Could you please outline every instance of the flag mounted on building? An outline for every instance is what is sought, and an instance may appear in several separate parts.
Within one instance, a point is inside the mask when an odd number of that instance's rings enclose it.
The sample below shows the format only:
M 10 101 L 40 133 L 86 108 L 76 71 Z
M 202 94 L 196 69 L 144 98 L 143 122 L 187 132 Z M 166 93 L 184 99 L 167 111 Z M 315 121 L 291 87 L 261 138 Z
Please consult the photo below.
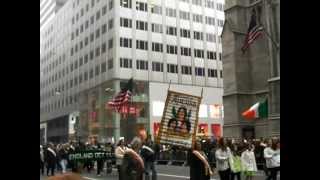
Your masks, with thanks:
M 242 115 L 245 119 L 250 120 L 258 118 L 264 118 L 268 117 L 268 103 L 267 99 L 262 102 L 258 102 L 252 106 L 247 110 L 242 113 Z
M 112 100 L 108 102 L 108 106 L 115 110 L 115 111 L 120 113 L 121 111 L 122 107 L 127 107 L 128 104 L 131 100 L 132 94 L 133 82 L 133 78 L 131 78 L 125 86 Z
M 249 26 L 244 43 L 241 49 L 244 54 L 245 52 L 254 41 L 261 36 L 263 31 L 263 27 L 259 24 L 257 22 L 257 18 L 255 10 L 253 9 Z

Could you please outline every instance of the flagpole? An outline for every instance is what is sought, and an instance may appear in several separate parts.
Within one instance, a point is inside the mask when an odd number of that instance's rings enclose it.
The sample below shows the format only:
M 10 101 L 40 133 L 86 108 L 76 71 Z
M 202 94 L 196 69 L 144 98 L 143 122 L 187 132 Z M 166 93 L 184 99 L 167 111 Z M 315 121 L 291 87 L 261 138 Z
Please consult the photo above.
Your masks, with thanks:
M 274 46 L 278 49 L 280 49 L 280 46 L 279 45 L 271 36 L 265 29 L 263 26 L 263 31 L 271 41 Z

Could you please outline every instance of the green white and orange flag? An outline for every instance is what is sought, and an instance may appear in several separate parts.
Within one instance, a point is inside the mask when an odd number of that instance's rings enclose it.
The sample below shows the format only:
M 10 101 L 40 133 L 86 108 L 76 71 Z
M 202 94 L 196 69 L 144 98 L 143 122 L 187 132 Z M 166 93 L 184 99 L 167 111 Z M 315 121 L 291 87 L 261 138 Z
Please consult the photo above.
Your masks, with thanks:
M 267 99 L 262 102 L 258 102 L 252 106 L 247 110 L 242 113 L 242 116 L 246 119 L 250 120 L 258 118 L 264 118 L 268 117 L 268 104 Z

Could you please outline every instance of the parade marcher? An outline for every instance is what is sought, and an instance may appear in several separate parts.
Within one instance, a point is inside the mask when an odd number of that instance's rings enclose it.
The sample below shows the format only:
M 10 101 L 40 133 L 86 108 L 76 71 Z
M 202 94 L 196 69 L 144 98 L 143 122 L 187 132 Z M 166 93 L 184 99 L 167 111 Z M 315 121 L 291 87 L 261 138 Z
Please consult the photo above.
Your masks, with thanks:
M 231 179 L 229 180 L 234 180 L 236 176 L 237 178 L 237 180 L 241 180 L 241 173 L 242 169 L 241 158 L 241 153 L 236 144 L 234 144 L 230 147 L 231 151 L 230 157 L 229 159 L 229 163 L 231 171 Z
M 55 147 L 55 149 L 54 149 L 57 155 L 56 158 L 56 167 L 57 171 L 58 171 L 62 172 L 62 168 L 60 163 L 61 159 L 60 153 L 59 152 L 61 149 L 61 144 L 57 144 Z
M 131 145 L 132 149 L 127 149 L 124 154 L 121 167 L 121 171 L 120 172 L 123 179 L 124 180 L 142 180 L 143 178 L 144 167 L 144 163 L 142 159 L 138 153 L 141 147 L 142 143 L 140 138 L 136 137 L 132 140 Z
M 51 143 L 49 143 L 48 148 L 46 150 L 46 157 L 45 157 L 47 165 L 47 176 L 49 176 L 49 172 L 51 169 L 51 175 L 54 176 L 55 167 L 56 163 L 56 159 L 57 155 L 54 149 L 54 145 Z
M 195 148 L 190 152 L 189 156 L 190 174 L 190 180 L 209 180 L 211 175 L 213 175 L 213 171 L 211 169 L 210 165 L 209 165 L 207 157 L 202 149 L 202 147 L 201 142 L 197 141 L 196 140 Z
M 67 163 L 71 169 L 72 171 L 73 172 L 77 172 L 77 167 L 75 161 L 68 159 L 68 163 Z M 72 144 L 70 145 L 68 150 L 68 154 L 76 152 L 75 151 L 74 143 L 70 143 Z
M 98 159 L 97 162 L 97 175 L 100 176 L 102 175 L 100 174 L 103 170 L 104 160 L 102 159 Z M 100 143 L 98 143 L 97 148 L 99 150 L 103 150 L 103 149 Z
M 220 138 L 218 144 L 218 148 L 215 153 L 216 161 L 216 166 L 219 173 L 220 179 L 223 180 L 229 180 L 230 176 L 229 160 L 230 156 L 230 149 L 231 148 L 227 147 L 226 142 L 224 139 L 225 138 Z
M 257 168 L 253 146 L 251 143 L 247 143 L 246 146 L 245 150 L 242 152 L 241 156 L 241 160 L 244 174 L 246 178 L 246 180 L 252 180 L 253 178 L 253 177 L 257 171 Z
M 44 153 L 42 145 L 40 145 L 40 168 L 42 176 L 44 173 L 44 168 L 45 162 L 44 157 Z
M 272 142 L 272 140 L 269 140 L 267 147 L 264 150 L 264 157 L 266 160 L 266 166 L 268 169 L 269 173 L 267 179 L 268 180 L 276 180 L 277 178 L 277 173 L 280 169 L 280 142 Z
M 67 146 L 65 143 L 58 152 L 60 158 L 60 162 L 59 162 L 62 169 L 62 173 L 66 173 L 67 161 L 68 157 Z
M 114 151 L 115 153 L 114 148 L 112 142 L 108 142 L 105 147 L 106 152 L 110 155 L 112 156 L 108 158 L 107 157 L 106 164 L 107 174 L 113 173 L 112 172 L 112 162 L 114 158 Z
M 119 141 L 117 145 L 117 148 L 115 150 L 116 161 L 116 165 L 118 170 L 119 178 L 119 180 L 123 180 L 122 178 L 121 167 L 123 159 L 125 152 L 127 149 L 124 145 L 124 139 L 125 138 L 121 137 L 120 136 Z
M 157 173 L 155 169 L 155 152 L 152 147 L 152 143 L 150 138 L 148 138 L 145 144 L 142 146 L 141 151 L 140 153 L 144 161 L 145 167 L 145 180 L 149 180 L 150 178 L 151 173 L 152 175 L 152 180 L 156 180 L 157 178 Z

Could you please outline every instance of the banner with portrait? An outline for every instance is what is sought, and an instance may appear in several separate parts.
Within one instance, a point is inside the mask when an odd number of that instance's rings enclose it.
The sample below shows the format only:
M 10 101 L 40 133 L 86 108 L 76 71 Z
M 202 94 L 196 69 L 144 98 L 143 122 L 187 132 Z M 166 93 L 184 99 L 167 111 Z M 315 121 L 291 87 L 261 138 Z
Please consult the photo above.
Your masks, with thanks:
M 157 144 L 165 144 L 183 147 L 188 148 L 192 148 L 194 144 L 196 136 L 196 132 L 198 123 L 198 117 L 199 109 L 202 97 L 171 91 L 169 90 L 166 100 L 160 127 L 159 133 L 157 137 Z

